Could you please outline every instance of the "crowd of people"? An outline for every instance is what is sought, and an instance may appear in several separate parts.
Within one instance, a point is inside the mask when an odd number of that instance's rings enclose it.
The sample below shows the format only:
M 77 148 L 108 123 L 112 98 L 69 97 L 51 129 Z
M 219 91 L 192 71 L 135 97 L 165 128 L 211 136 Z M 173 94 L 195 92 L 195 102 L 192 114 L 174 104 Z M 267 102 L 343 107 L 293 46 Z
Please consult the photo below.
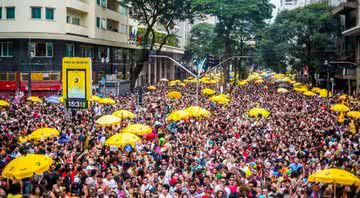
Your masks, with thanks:
M 136 112 L 136 95 L 132 94 L 115 98 L 116 105 L 104 105 L 93 102 L 88 109 L 75 111 L 67 115 L 62 104 L 34 103 L 24 99 L 14 103 L 10 97 L 11 106 L 1 108 L 0 121 L 0 168 L 2 169 L 15 157 L 29 153 L 37 153 L 51 156 L 53 163 L 49 169 L 42 174 L 20 180 L 0 179 L 0 197 L 21 195 L 30 198 L 50 197 L 129 198 L 144 197 L 175 198 L 181 197 L 198 198 L 228 198 L 309 197 L 313 198 L 332 197 L 359 197 L 359 188 L 355 186 L 346 186 L 308 182 L 307 177 L 314 172 L 332 167 L 344 169 L 358 176 L 360 175 L 360 135 L 349 131 L 347 118 L 343 124 L 337 124 L 337 115 L 329 109 L 329 105 L 338 102 L 336 97 L 329 98 L 309 97 L 292 91 L 282 94 L 277 93 L 277 85 L 266 82 L 259 85 L 252 83 L 242 87 L 234 86 L 223 91 L 231 96 L 230 104 L 220 105 L 209 101 L 207 96 L 201 94 L 198 105 L 210 111 L 212 116 L 199 118 L 191 118 L 176 122 L 167 122 L 166 118 L 169 113 L 195 104 L 196 85 L 190 84 L 185 86 L 169 87 L 164 83 L 155 85 L 158 89 L 144 93 L 142 106 L 135 120 L 123 120 L 119 125 L 104 127 L 96 125 L 95 120 L 100 116 L 122 109 Z M 104 144 L 107 138 L 119 131 L 130 123 L 143 123 L 152 127 L 156 138 L 150 139 L 143 138 L 130 153 Z M 61 133 L 58 137 L 37 141 L 19 142 L 19 137 L 29 134 L 36 129 L 43 127 L 55 128 Z M 271 113 L 268 118 L 251 118 L 246 113 L 249 109 L 258 106 L 268 109 Z M 166 93 L 170 90 L 176 90 L 182 93 L 182 98 L 175 100 L 166 99 Z M 218 85 L 200 85 L 216 89 Z M 358 106 L 351 105 L 352 110 L 359 110 Z M 159 141 L 160 137 L 165 139 L 164 143 Z

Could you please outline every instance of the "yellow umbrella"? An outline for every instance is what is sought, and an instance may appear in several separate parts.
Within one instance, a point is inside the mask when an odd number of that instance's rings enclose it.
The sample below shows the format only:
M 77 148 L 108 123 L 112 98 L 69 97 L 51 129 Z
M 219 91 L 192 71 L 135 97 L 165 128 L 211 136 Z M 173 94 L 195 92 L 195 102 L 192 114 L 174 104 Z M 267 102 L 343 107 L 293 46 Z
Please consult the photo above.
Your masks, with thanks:
M 265 118 L 267 118 L 270 114 L 270 112 L 264 108 L 253 108 L 248 111 L 248 115 L 252 116 L 253 117 L 258 117 L 260 115 Z
M 169 79 L 163 78 L 159 80 L 162 82 L 168 82 L 168 80 Z
M 221 104 L 226 104 L 230 102 L 230 100 L 228 98 L 220 96 L 211 96 L 209 100 L 216 103 Z
M 34 131 L 29 135 L 27 137 L 28 140 L 38 140 L 50 138 L 58 136 L 60 134 L 59 131 L 54 128 L 39 128 Z
M 183 110 L 176 110 L 178 111 L 174 111 L 165 119 L 168 121 L 178 121 L 183 120 L 189 118 L 189 113 L 187 111 Z
M 334 168 L 330 168 L 330 169 L 321 170 L 313 174 L 308 177 L 308 181 L 311 182 L 325 183 L 336 184 L 351 186 L 353 185 L 358 186 L 360 186 L 360 179 L 351 173 L 341 169 Z
M 113 115 L 105 115 L 101 117 L 97 120 L 96 119 L 96 124 L 97 124 L 101 126 L 110 126 L 119 124 L 121 121 L 122 120 L 118 117 Z
M 206 95 L 212 95 L 216 93 L 216 91 L 212 89 L 206 88 L 204 89 L 202 89 L 201 92 Z
M 324 97 L 324 98 L 328 97 L 329 94 L 330 98 L 332 96 L 331 92 L 327 92 L 329 91 L 325 89 L 320 89 L 319 93 L 320 97 Z
M 229 99 L 231 98 L 229 95 L 225 94 L 220 94 L 217 96 L 223 97 Z
M 322 88 L 317 87 L 313 87 L 311 90 L 311 91 L 316 93 L 320 93 L 321 89 Z
M 278 88 L 277 91 L 277 93 L 288 93 L 289 91 L 287 89 L 283 88 Z
M 121 132 L 126 133 L 130 133 L 135 134 L 140 136 L 151 133 L 152 132 L 152 128 L 150 126 L 141 124 L 133 124 L 131 125 L 130 125 L 124 128 Z
M 265 81 L 263 80 L 256 80 L 255 83 L 257 84 L 261 84 Z
M 187 86 L 186 85 L 185 83 L 178 83 L 177 85 L 185 87 L 183 86 Z
M 118 117 L 122 119 L 128 119 L 126 118 L 131 119 L 132 119 L 136 117 L 135 114 L 132 113 L 132 112 L 125 110 L 117 110 L 119 111 L 115 111 L 115 112 L 111 114 Z
M 124 147 L 128 144 L 130 144 L 134 148 L 136 143 L 141 141 L 141 139 L 137 136 L 135 134 L 129 133 L 120 133 L 115 135 L 114 135 L 109 138 L 105 141 L 105 145 L 109 145 L 119 147 Z
M 190 117 L 207 117 L 211 115 L 211 113 L 205 109 L 198 106 L 191 106 L 187 108 L 184 110 L 188 112 Z
M 293 86 L 296 87 L 301 86 L 303 84 L 301 83 L 294 83 Z
M 10 104 L 6 101 L 4 100 L 0 100 L 0 106 L 9 106 Z
M 298 92 L 303 92 L 308 91 L 308 89 L 304 87 L 295 87 L 294 90 Z
M 180 92 L 176 91 L 172 91 L 168 93 L 167 96 L 168 98 L 173 99 L 179 99 L 183 96 L 182 95 Z
M 101 98 L 95 95 L 94 94 L 91 98 L 91 101 L 96 101 L 96 102 L 100 100 L 101 100 Z
M 116 103 L 115 100 L 114 100 L 110 98 L 103 98 L 99 100 L 98 99 L 98 103 L 103 104 L 115 104 Z
M 360 111 L 349 111 L 348 113 L 347 111 L 347 116 L 355 119 L 359 119 L 360 117 Z
M 309 91 L 307 91 L 303 92 L 304 95 L 309 96 L 313 96 L 317 95 L 313 92 Z
M 348 97 L 348 95 L 346 94 L 341 94 L 343 95 L 339 96 L 339 99 L 342 100 L 346 100 Z
M 20 179 L 29 178 L 33 176 L 35 172 L 35 174 L 40 174 L 48 170 L 52 163 L 52 159 L 49 157 L 44 155 L 36 154 L 28 154 L 24 156 L 20 156 L 14 159 L 8 164 L 6 166 L 3 170 L 2 175 L 4 178 L 13 179 Z
M 156 90 L 157 88 L 154 86 L 149 86 L 145 89 L 152 91 L 152 90 Z
M 246 81 L 240 81 L 239 83 L 238 81 L 238 86 L 244 86 L 248 85 L 248 82 Z
M 345 112 L 350 111 L 350 108 L 343 104 L 334 104 L 336 105 L 332 105 L 331 108 L 332 111 L 341 112 Z
M 27 100 L 33 102 L 38 103 L 42 103 L 42 101 L 39 97 L 35 96 L 31 96 L 27 98 Z

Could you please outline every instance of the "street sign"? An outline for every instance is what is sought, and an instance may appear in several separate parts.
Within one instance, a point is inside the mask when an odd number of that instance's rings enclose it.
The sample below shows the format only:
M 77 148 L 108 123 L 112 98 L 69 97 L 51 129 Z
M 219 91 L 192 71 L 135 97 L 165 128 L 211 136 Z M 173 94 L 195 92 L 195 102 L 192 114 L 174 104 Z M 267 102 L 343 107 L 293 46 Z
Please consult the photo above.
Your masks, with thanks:
M 142 106 L 143 98 L 143 91 L 141 87 L 138 91 L 137 98 L 137 105 Z
M 91 81 L 92 83 L 91 75 L 92 77 L 91 70 L 91 58 L 71 58 L 65 57 L 67 58 L 63 58 L 62 73 L 62 80 L 63 96 L 66 103 L 67 108 L 88 108 L 88 101 L 91 97 Z

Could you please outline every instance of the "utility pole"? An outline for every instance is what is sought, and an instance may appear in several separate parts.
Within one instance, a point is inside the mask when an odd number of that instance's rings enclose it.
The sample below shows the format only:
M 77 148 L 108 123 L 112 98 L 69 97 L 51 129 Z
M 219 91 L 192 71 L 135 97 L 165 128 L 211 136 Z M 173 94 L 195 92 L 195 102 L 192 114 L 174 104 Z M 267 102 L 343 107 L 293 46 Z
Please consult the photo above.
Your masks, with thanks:
M 32 60 L 34 56 L 34 52 L 32 50 L 30 53 L 30 58 L 28 68 L 28 96 L 31 97 L 32 93 L 31 94 L 32 84 L 31 77 L 31 73 L 32 67 L 31 69 L 32 65 Z
M 103 93 L 103 97 L 107 96 L 106 95 L 106 70 L 107 64 L 108 64 L 110 60 L 109 61 L 109 57 L 104 58 L 104 57 L 101 58 L 101 62 L 104 66 L 104 72 L 103 76 L 104 80 L 103 84 L 104 82 L 103 90 L 104 88 Z

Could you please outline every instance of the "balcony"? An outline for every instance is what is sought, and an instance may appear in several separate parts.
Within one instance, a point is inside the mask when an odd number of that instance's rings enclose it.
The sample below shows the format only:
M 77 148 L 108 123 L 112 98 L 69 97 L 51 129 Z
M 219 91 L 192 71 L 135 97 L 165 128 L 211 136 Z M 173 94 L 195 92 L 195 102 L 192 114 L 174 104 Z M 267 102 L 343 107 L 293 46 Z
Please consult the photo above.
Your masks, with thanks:
M 89 7 L 88 0 L 66 0 L 66 7 L 75 10 L 85 13 L 88 13 L 89 11 Z
M 89 32 L 87 27 L 86 27 L 79 25 L 70 24 L 66 24 L 65 27 L 65 31 L 67 34 L 71 34 L 76 35 L 84 36 L 88 37 Z
M 115 21 L 119 22 L 121 21 L 121 17 L 120 13 L 112 10 L 110 10 L 108 8 L 107 13 L 107 18 L 112 20 Z
M 117 32 L 110 31 L 106 30 L 102 30 L 98 29 L 96 30 L 96 34 L 95 38 L 98 39 L 100 39 L 109 41 L 114 42 L 118 42 L 127 43 L 128 41 L 128 35 L 126 34 L 124 34 Z
M 333 14 L 345 14 L 350 11 L 357 9 L 358 5 L 357 0 L 341 0 L 341 3 L 332 10 Z

